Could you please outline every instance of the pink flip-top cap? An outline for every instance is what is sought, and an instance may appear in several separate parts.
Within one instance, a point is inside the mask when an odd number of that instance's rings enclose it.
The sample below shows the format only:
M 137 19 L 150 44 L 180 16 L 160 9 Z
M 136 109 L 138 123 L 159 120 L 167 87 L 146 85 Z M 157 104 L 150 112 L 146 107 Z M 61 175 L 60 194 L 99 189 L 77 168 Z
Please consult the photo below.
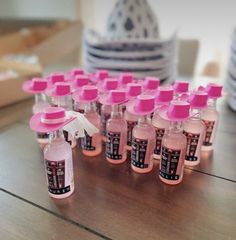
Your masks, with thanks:
M 47 87 L 47 80 L 40 78 L 33 78 L 32 80 L 28 80 L 23 83 L 22 89 L 27 92 L 32 93 L 39 93 L 44 91 Z
M 189 86 L 189 82 L 185 81 L 175 81 L 173 86 L 175 94 L 176 93 L 183 93 L 188 92 Z
M 103 79 L 108 78 L 109 74 L 107 70 L 98 70 L 95 75 L 95 77 L 99 80 L 105 80 Z
M 76 75 L 74 79 L 74 86 L 75 88 L 79 88 L 81 87 L 89 84 L 89 77 L 85 75 Z
M 80 75 L 84 75 L 84 70 L 80 68 L 75 68 L 70 71 L 70 75 L 74 77 L 75 76 Z
M 91 86 L 87 85 L 89 86 L 83 86 L 81 90 L 77 91 L 73 96 L 73 99 L 77 102 L 92 102 L 97 100 L 98 98 L 98 88 L 95 86 Z
M 53 132 L 61 128 L 76 118 L 74 117 L 67 117 L 64 108 L 56 107 L 48 107 L 44 109 L 44 112 L 38 113 L 32 116 L 30 120 L 30 125 L 31 129 L 37 132 L 42 132 L 40 133 L 49 132 Z
M 200 108 L 205 108 L 207 105 L 208 94 L 202 91 L 193 91 L 190 95 L 188 99 L 188 101 L 190 104 L 191 108 L 197 108 L 202 109 Z
M 171 101 L 170 104 L 167 109 L 164 109 L 159 112 L 160 116 L 164 119 L 168 120 L 169 121 L 183 121 L 188 119 L 189 117 L 190 104 L 186 101 L 176 100 L 175 101 Z
M 55 86 L 52 91 L 52 92 L 47 95 L 56 96 L 65 96 L 70 94 L 71 92 L 71 87 L 70 83 L 64 82 L 58 82 L 54 84 L 56 85 Z
M 125 85 L 132 82 L 133 80 L 133 74 L 131 73 L 121 73 L 119 77 L 119 81 L 121 85 Z
M 155 97 L 150 95 L 139 95 L 136 100 L 127 105 L 127 111 L 134 115 L 137 115 L 142 116 L 147 115 L 153 112 L 154 112 L 155 108 Z
M 127 93 L 128 98 L 132 98 L 137 96 L 141 94 L 142 90 L 142 85 L 137 83 L 128 83 L 126 87 Z
M 102 85 L 102 90 L 106 91 L 115 90 L 118 88 L 118 80 L 114 78 L 105 78 Z
M 65 75 L 62 73 L 57 72 L 59 73 L 54 73 L 49 76 L 49 79 L 50 83 L 55 84 L 57 82 L 65 82 Z
M 119 104 L 123 103 L 127 101 L 126 92 L 127 91 L 121 90 L 111 90 L 108 94 L 107 96 L 103 96 L 99 99 L 100 103 L 102 103 L 104 105 L 112 105 Z
M 173 100 L 173 95 L 174 91 L 172 86 L 162 86 L 158 88 L 155 100 L 157 104 L 166 104 Z
M 145 89 L 150 90 L 155 90 L 159 87 L 160 83 L 160 80 L 158 78 L 152 77 L 146 77 L 143 85 Z
M 222 87 L 223 89 L 222 85 L 217 84 L 213 83 L 209 83 L 211 84 L 208 84 L 206 88 L 206 92 L 208 93 L 208 97 L 211 98 L 218 98 L 222 96 Z

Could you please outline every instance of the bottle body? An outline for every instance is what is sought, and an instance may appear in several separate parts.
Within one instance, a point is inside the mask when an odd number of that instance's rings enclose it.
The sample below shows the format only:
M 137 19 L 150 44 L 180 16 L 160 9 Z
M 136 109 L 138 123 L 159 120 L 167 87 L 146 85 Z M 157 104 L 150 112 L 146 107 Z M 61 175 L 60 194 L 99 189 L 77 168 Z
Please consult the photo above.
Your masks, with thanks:
M 127 124 L 127 147 L 126 145 L 127 150 L 131 151 L 132 147 L 131 148 L 132 142 L 132 133 L 133 129 L 138 123 L 138 121 L 139 117 L 130 113 L 127 111 L 125 111 L 124 114 L 124 119 L 126 120 Z
M 162 143 L 163 137 L 169 127 L 170 123 L 170 122 L 160 117 L 159 113 L 157 112 L 155 112 L 153 117 L 152 120 L 152 125 L 153 125 L 155 129 L 155 133 L 156 137 L 155 140 L 155 144 L 153 158 L 156 159 L 160 159 L 161 153 Z
M 187 141 L 186 153 L 185 156 L 185 165 L 188 166 L 195 166 L 199 164 L 200 162 L 201 149 L 205 132 L 205 126 L 203 122 L 202 122 L 200 118 L 190 118 L 189 120 L 185 122 L 183 128 L 183 132 L 186 137 Z
M 214 145 L 215 137 L 218 125 L 219 118 L 219 114 L 217 110 L 216 109 L 216 102 L 217 101 L 214 100 L 210 101 L 208 108 L 204 109 L 202 113 L 202 120 L 205 125 L 205 135 L 203 141 L 202 147 L 202 151 L 212 151 L 214 147 Z
M 112 107 L 108 105 L 102 105 L 101 110 L 101 131 L 102 139 L 105 143 L 106 141 L 106 136 L 107 122 L 110 118 L 111 117 L 111 113 Z
M 48 188 L 49 195 L 54 198 L 58 199 L 62 199 L 70 196 L 74 191 L 74 181 L 73 168 L 72 153 L 70 145 L 64 140 L 63 132 L 60 129 L 50 136 L 52 138 L 45 148 L 44 151 L 44 155 L 46 172 Z
M 147 117 L 146 116 L 140 118 L 138 124 L 133 129 L 132 147 L 131 154 L 131 167 L 135 172 L 142 173 L 146 173 L 151 171 L 153 167 L 153 160 L 152 158 L 154 149 L 155 141 L 155 130 L 153 126 L 150 123 Z
M 49 107 L 50 105 L 46 100 L 46 96 L 43 94 L 35 94 L 35 104 L 33 106 L 32 110 L 34 114 L 41 112 L 43 112 L 45 108 Z M 49 134 L 47 133 L 43 133 L 37 132 L 36 135 L 37 141 L 42 149 L 43 149 L 48 142 L 49 142 Z
M 111 117 L 108 121 L 106 127 L 106 158 L 108 162 L 115 164 L 124 163 L 122 162 L 126 161 L 127 155 L 126 149 L 127 137 L 127 124 L 123 117 L 122 111 L 119 107 L 121 106 L 116 106 L 112 107 L 114 108 L 112 112 Z
M 159 172 L 159 177 L 161 181 L 167 184 L 171 185 L 175 185 L 181 182 L 183 178 L 183 171 L 185 155 L 186 147 L 187 142 L 186 137 L 182 132 L 183 131 L 182 127 L 179 122 L 173 122 L 175 123 L 171 123 L 169 128 L 163 138 L 162 143 L 161 157 L 160 161 Z
M 91 123 L 100 130 L 99 131 L 99 132 L 94 134 L 91 136 L 88 135 L 86 131 L 85 133 L 85 137 L 81 138 L 81 144 L 82 152 L 84 155 L 91 156 L 95 156 L 99 155 L 102 151 L 102 142 L 100 128 L 101 124 L 101 120 L 100 117 L 96 111 L 96 107 L 95 104 L 94 104 L 91 109 L 86 110 L 87 106 L 85 109 L 85 113 L 84 114 L 85 116 L 88 120 Z

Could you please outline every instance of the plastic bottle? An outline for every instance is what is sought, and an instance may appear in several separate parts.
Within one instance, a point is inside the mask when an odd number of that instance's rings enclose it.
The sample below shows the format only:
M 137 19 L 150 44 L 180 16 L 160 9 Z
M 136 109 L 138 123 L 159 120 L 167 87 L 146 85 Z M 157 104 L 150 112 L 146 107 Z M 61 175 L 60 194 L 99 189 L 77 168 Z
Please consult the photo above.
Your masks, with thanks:
M 214 147 L 215 136 L 216 134 L 219 118 L 219 114 L 216 107 L 217 99 L 221 97 L 222 95 L 222 86 L 217 84 L 211 83 L 212 84 L 208 84 L 206 88 L 206 92 L 208 93 L 208 101 L 207 108 L 203 110 L 202 115 L 202 119 L 206 127 L 205 137 L 204 138 L 202 147 L 202 151 L 212 151 Z
M 199 164 L 200 162 L 200 157 L 202 144 L 205 132 L 205 126 L 201 119 L 201 115 L 202 109 L 204 109 L 207 105 L 208 94 L 202 91 L 193 91 L 189 97 L 189 101 L 191 109 L 190 117 L 185 123 L 184 121 L 183 132 L 187 139 L 187 145 L 185 159 L 185 165 L 190 166 L 195 166 Z
M 160 112 L 161 117 L 166 119 L 170 121 L 170 125 L 167 132 L 165 134 L 162 141 L 162 146 L 160 163 L 159 170 L 159 177 L 161 181 L 167 184 L 172 185 L 178 184 L 182 181 L 183 177 L 183 172 L 184 162 L 186 151 L 186 146 L 187 142 L 186 137 L 183 133 L 183 121 L 187 120 L 189 116 L 189 111 L 190 107 L 189 103 L 182 101 L 172 101 L 169 106 L 167 110 L 164 110 Z

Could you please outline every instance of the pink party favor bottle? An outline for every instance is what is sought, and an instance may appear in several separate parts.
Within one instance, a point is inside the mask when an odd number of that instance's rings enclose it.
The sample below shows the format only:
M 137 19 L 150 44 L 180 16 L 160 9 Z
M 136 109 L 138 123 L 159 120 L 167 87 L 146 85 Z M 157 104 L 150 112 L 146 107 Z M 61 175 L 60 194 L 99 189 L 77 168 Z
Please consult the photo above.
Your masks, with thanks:
M 189 82 L 187 81 L 182 81 L 179 80 L 175 81 L 173 85 L 174 91 L 174 99 L 176 100 L 180 100 L 180 96 L 183 94 L 188 92 L 189 90 Z
M 50 196 L 57 199 L 60 199 L 68 197 L 74 192 L 74 185 L 73 168 L 72 153 L 70 145 L 64 140 L 64 136 L 62 130 L 58 130 L 50 134 L 50 141 L 48 145 L 44 149 L 44 155 L 46 172 L 48 187 L 48 191 Z
M 96 103 L 98 96 L 98 90 L 96 86 L 85 86 L 80 90 L 82 91 L 78 92 L 76 100 L 79 102 L 82 102 L 86 104 L 85 109 L 85 111 L 84 115 L 88 120 L 91 123 L 100 130 L 101 121 L 100 117 L 97 112 L 96 109 Z M 91 137 L 85 130 L 85 135 L 81 140 L 81 146 L 83 154 L 89 156 L 95 156 L 99 155 L 102 151 L 102 144 L 101 135 L 100 131 L 98 133 L 94 133 Z
M 143 87 L 144 93 L 152 95 L 155 95 L 158 88 L 160 84 L 160 80 L 158 78 L 152 77 L 146 77 L 143 83 Z
M 50 88 L 46 93 L 51 97 L 52 101 L 52 106 L 55 107 L 61 107 L 65 109 L 66 110 L 71 110 L 72 106 L 71 87 L 71 83 L 65 82 L 56 82 L 54 85 L 54 87 Z M 73 149 L 77 144 L 77 142 L 75 138 L 73 138 L 71 134 L 65 131 L 64 132 L 65 140 L 70 144 Z
M 112 106 L 112 109 L 111 118 L 108 120 L 106 128 L 106 158 L 110 163 L 117 164 L 122 163 L 126 161 L 127 155 L 126 149 L 127 135 L 127 125 L 125 119 L 124 121 L 122 110 L 120 104 L 126 100 L 126 95 L 125 91 L 117 90 L 112 90 L 107 97 L 104 97 L 104 101 L 101 101 L 102 104 L 106 103 L 108 105 Z
M 133 128 L 132 137 L 131 163 L 131 167 L 135 172 L 142 173 L 146 173 L 151 171 L 153 167 L 153 162 L 152 157 L 154 149 L 155 139 L 155 130 L 148 119 L 147 115 L 154 111 L 155 103 L 154 96 L 146 95 L 139 95 L 135 101 L 131 104 L 127 106 L 127 111 L 134 115 L 139 116 L 138 124 Z
M 31 129 L 36 132 L 50 133 L 50 139 L 49 143 L 45 146 L 44 151 L 44 155 L 48 187 L 49 195 L 54 198 L 64 198 L 69 196 L 73 193 L 74 189 L 73 167 L 72 156 L 72 151 L 70 145 L 65 141 L 62 129 L 64 126 L 75 120 L 75 117 L 66 116 L 66 112 L 64 108 L 56 107 L 49 107 L 45 108 L 43 112 L 35 114 L 31 117 L 29 124 Z
M 191 109 L 190 117 L 184 124 L 183 128 L 183 132 L 187 139 L 187 145 L 185 159 L 185 165 L 190 166 L 195 166 L 199 164 L 200 162 L 200 158 L 201 150 L 203 139 L 205 132 L 205 126 L 201 119 L 201 115 L 202 109 L 206 108 L 208 95 L 205 92 L 201 91 L 193 91 L 189 97 L 189 101 Z
M 124 119 L 126 120 L 127 124 L 127 150 L 131 151 L 132 147 L 131 148 L 132 140 L 132 133 L 133 129 L 138 123 L 139 116 L 135 115 L 131 113 L 126 110 L 124 113 Z M 136 97 L 140 95 L 142 90 L 142 86 L 141 84 L 133 83 L 128 83 L 126 87 L 127 95 L 129 101 L 134 101 Z
M 125 72 L 127 73 L 121 73 L 118 79 L 119 83 L 119 87 L 122 89 L 126 89 L 127 84 L 132 83 L 133 79 L 133 74 L 131 73 Z
M 183 172 L 184 162 L 186 151 L 186 146 L 187 142 L 186 137 L 183 133 L 183 126 L 182 122 L 186 120 L 189 116 L 189 111 L 190 107 L 189 103 L 182 101 L 172 101 L 169 106 L 167 110 L 160 111 L 160 115 L 171 122 L 169 127 L 162 140 L 162 146 L 160 163 L 159 170 L 159 177 L 161 181 L 167 184 L 173 185 L 177 184 L 181 182 L 183 178 Z
M 208 101 L 207 108 L 203 110 L 202 115 L 202 120 L 204 123 L 206 128 L 205 135 L 204 139 L 203 140 L 202 151 L 209 151 L 213 150 L 214 144 L 215 136 L 217 129 L 219 118 L 219 114 L 216 107 L 216 102 L 219 97 L 221 97 L 222 93 L 222 86 L 217 84 L 210 84 L 206 87 L 206 91 L 208 94 Z
M 162 108 L 166 108 L 172 100 L 173 98 L 173 88 L 170 86 L 163 86 L 158 88 L 157 93 L 155 97 L 156 107 L 152 120 L 152 125 L 154 126 L 156 135 L 154 152 L 153 157 L 153 158 L 158 159 L 160 159 L 161 150 L 162 146 L 162 139 L 165 133 L 169 127 L 170 122 L 160 116 L 159 112 Z

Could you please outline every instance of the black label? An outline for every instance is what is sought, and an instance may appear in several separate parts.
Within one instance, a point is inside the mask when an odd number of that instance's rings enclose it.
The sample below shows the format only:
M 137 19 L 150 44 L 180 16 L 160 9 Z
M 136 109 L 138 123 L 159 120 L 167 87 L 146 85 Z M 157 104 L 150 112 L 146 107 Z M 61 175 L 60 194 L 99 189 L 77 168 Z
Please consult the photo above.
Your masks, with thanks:
M 196 161 L 199 159 L 197 158 L 199 157 L 195 156 L 199 140 L 200 136 L 200 134 L 191 133 L 184 131 L 183 132 L 187 139 L 187 146 L 186 151 L 185 160 L 190 161 Z
M 171 180 L 177 180 L 179 179 L 179 175 L 176 174 L 177 169 L 181 152 L 181 150 L 176 150 L 168 148 L 164 146 L 162 146 L 161 163 L 160 172 L 160 176 L 166 179 Z
M 96 108 L 99 115 L 101 115 L 101 108 L 102 104 L 101 103 L 97 101 L 96 104 Z
M 85 130 L 85 135 L 82 139 L 81 137 L 81 148 L 84 150 L 90 151 L 94 151 L 96 149 L 93 145 L 92 147 L 92 137 L 88 135 L 88 134 Z
M 145 164 L 146 151 L 147 151 L 148 140 L 139 139 L 137 138 L 133 138 L 132 141 L 131 159 L 131 164 L 135 166 L 135 167 L 142 168 L 147 168 L 148 166 L 148 164 Z
M 106 136 L 106 124 L 109 118 L 110 118 L 110 114 L 108 113 L 102 113 L 101 116 L 101 124 L 102 122 L 101 132 L 102 136 Z
M 65 186 L 65 160 L 59 161 L 50 161 L 46 160 L 46 167 L 48 182 L 48 191 L 53 194 L 62 194 L 66 193 L 70 191 L 70 186 Z
M 211 121 L 203 120 L 204 123 L 206 127 L 206 132 L 205 137 L 203 143 L 204 146 L 212 146 L 211 138 L 215 123 L 215 121 Z
M 132 131 L 133 129 L 137 124 L 139 122 L 135 121 L 127 121 L 127 145 L 130 146 L 131 146 L 132 142 Z
M 165 129 L 163 128 L 155 128 L 156 134 L 156 143 L 154 151 L 154 154 L 160 155 L 161 154 L 161 150 L 162 140 L 165 133 Z
M 122 159 L 122 155 L 119 153 L 120 141 L 121 133 L 113 132 L 107 132 L 106 137 L 107 137 L 106 142 L 106 157 L 117 160 Z
M 64 137 L 65 141 L 69 143 L 71 146 L 72 144 L 72 139 L 69 139 L 69 133 L 67 131 L 63 130 Z
M 37 132 L 37 134 L 36 132 L 37 138 L 42 139 L 48 139 L 49 138 L 49 134 L 47 133 L 41 133 Z

